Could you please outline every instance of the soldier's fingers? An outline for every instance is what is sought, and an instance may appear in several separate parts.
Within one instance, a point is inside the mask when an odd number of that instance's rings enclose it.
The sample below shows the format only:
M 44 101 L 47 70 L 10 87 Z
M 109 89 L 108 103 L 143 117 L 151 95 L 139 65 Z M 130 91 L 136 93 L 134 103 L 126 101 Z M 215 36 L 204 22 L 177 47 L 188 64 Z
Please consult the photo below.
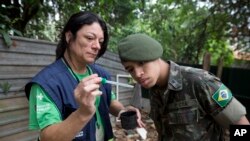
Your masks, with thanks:
M 138 126 L 141 127 L 146 127 L 146 125 L 139 119 L 137 119 Z

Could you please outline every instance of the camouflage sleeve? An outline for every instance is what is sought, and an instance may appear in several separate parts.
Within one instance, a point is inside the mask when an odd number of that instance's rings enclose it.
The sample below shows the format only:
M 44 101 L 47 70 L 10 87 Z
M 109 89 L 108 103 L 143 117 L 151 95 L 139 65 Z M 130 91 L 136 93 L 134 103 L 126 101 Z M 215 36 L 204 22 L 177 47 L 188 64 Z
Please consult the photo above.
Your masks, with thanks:
M 245 115 L 246 113 L 245 107 L 239 102 L 234 98 L 230 90 L 216 77 L 212 75 L 208 77 L 205 77 L 200 89 L 200 93 L 199 98 L 200 96 L 200 102 L 206 113 L 212 116 L 221 126 L 225 127 L 229 127 L 229 125 L 239 120 L 241 116 Z
M 221 102 L 221 96 L 219 100 L 217 99 L 220 97 L 218 97 L 221 85 L 222 86 L 224 86 L 219 79 L 213 76 L 214 75 L 210 75 L 207 73 L 205 73 L 203 77 L 197 81 L 196 82 L 197 89 L 196 91 L 198 100 L 201 105 L 203 109 L 206 113 L 211 115 L 215 115 L 221 111 L 231 100 L 232 96 L 231 95 L 227 95 L 229 96 L 226 101 Z

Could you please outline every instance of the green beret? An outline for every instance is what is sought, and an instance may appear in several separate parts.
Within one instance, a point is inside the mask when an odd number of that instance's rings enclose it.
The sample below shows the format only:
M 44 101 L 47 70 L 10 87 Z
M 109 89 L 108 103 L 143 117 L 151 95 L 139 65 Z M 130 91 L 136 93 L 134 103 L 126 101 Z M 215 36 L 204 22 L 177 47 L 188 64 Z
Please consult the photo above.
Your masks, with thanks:
M 118 52 L 121 60 L 124 61 L 149 61 L 157 59 L 161 57 L 163 53 L 163 49 L 160 43 L 147 35 L 143 34 L 132 34 L 121 40 L 118 44 Z

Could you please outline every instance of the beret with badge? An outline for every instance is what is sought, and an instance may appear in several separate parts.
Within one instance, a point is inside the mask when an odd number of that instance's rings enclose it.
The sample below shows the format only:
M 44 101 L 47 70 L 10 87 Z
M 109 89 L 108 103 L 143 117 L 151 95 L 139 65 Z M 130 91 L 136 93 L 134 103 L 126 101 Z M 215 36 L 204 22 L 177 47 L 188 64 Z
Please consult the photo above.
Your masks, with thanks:
M 133 34 L 128 36 L 121 40 L 118 44 L 118 53 L 121 60 L 122 61 L 151 61 L 157 59 L 161 57 L 163 53 L 163 49 L 160 43 L 154 39 L 145 34 L 137 33 L 139 34 Z

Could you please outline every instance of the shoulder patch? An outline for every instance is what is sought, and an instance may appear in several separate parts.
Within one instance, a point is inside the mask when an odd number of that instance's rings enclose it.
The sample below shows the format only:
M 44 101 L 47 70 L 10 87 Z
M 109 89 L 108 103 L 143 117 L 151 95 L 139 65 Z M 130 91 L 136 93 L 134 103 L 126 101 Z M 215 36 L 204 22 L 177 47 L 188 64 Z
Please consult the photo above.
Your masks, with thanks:
M 225 107 L 230 101 L 232 98 L 232 94 L 230 90 L 223 84 L 222 84 L 218 90 L 214 93 L 212 97 L 215 102 L 221 107 Z

